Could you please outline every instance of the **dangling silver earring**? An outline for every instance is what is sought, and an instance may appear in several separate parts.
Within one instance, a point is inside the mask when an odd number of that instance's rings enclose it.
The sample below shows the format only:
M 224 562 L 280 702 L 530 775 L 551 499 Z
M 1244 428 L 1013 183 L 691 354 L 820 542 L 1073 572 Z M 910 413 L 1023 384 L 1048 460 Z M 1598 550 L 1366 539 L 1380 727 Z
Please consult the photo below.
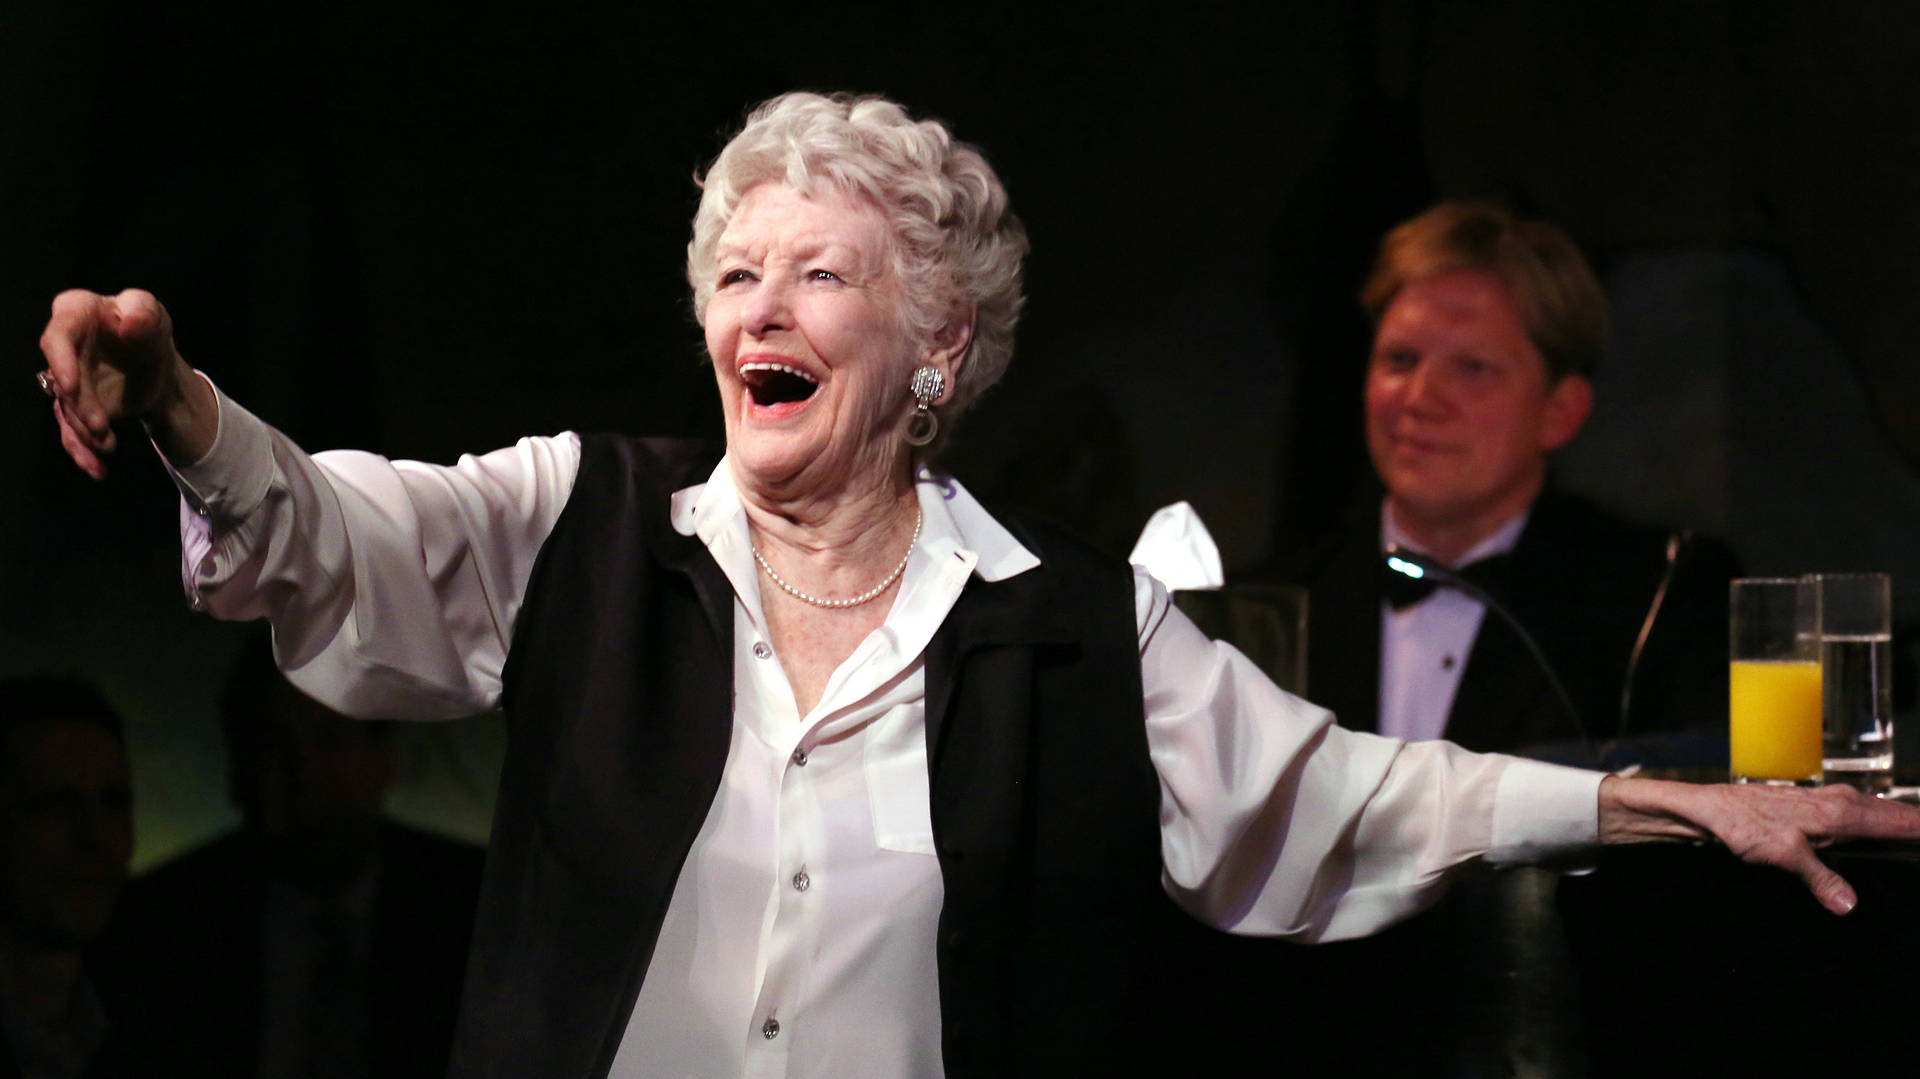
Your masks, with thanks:
M 924 364 L 911 374 L 910 391 L 916 402 L 916 408 L 908 423 L 905 441 L 915 447 L 927 445 L 938 435 L 939 423 L 930 406 L 941 398 L 945 391 L 945 376 L 938 368 Z

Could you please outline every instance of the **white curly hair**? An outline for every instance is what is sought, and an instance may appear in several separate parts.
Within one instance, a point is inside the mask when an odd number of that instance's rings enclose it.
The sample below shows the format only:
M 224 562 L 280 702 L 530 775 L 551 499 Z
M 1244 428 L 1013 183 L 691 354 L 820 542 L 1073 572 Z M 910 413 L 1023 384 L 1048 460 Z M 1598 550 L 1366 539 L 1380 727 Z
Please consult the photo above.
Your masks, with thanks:
M 688 248 L 687 271 L 697 317 L 704 326 L 706 308 L 715 290 L 717 242 L 746 194 L 761 183 L 781 183 L 807 194 L 823 184 L 880 208 L 889 230 L 894 270 L 904 298 L 901 316 L 916 341 L 925 342 L 957 313 L 972 310 L 973 326 L 969 347 L 942 410 L 955 417 L 999 379 L 1010 361 L 1015 327 L 1023 301 L 1020 278 L 1028 243 L 1024 227 L 1010 210 L 1005 189 L 978 149 L 953 139 L 945 126 L 934 120 L 913 120 L 899 104 L 878 97 L 796 92 L 776 97 L 757 107 L 698 182 L 703 191 Z

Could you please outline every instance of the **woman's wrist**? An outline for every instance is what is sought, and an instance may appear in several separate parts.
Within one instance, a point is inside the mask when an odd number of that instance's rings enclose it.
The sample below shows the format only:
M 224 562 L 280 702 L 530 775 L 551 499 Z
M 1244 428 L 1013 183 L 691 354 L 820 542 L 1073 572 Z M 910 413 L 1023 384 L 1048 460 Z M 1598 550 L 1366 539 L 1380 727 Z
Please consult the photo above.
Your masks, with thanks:
M 1600 783 L 1598 817 L 1600 843 L 1619 844 L 1708 838 L 1711 834 L 1690 819 L 1686 811 L 1687 800 L 1698 793 L 1687 784 L 1660 780 L 1609 776 Z
M 167 387 L 139 417 L 152 439 L 166 457 L 177 464 L 191 464 L 205 456 L 211 449 L 218 431 L 218 406 L 211 384 L 176 355 L 165 382 Z

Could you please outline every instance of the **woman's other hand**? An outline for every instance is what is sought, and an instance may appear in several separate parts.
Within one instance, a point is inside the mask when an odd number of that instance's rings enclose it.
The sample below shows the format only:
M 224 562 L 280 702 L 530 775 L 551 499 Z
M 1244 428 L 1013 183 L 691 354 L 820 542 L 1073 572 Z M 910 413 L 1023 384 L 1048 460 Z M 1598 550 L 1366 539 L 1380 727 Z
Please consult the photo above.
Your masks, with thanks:
M 217 406 L 210 387 L 188 367 L 174 346 L 170 316 L 154 296 L 142 290 L 126 290 L 112 297 L 71 289 L 56 297 L 40 345 L 48 365 L 41 384 L 52 394 L 63 446 L 79 467 L 98 480 L 105 475 L 104 460 L 118 445 L 112 423 L 124 419 L 140 419 L 169 458 L 184 463 L 196 460 L 210 449 L 217 430 Z
M 1600 784 L 1599 826 L 1601 842 L 1610 844 L 1679 839 L 1716 839 L 1745 861 L 1777 867 L 1799 876 L 1825 908 L 1839 915 L 1851 912 L 1858 899 L 1850 885 L 1816 856 L 1815 849 L 1843 839 L 1920 839 L 1920 808 L 1871 796 L 1842 785 L 1808 789 L 1763 786 L 1709 785 L 1610 777 Z

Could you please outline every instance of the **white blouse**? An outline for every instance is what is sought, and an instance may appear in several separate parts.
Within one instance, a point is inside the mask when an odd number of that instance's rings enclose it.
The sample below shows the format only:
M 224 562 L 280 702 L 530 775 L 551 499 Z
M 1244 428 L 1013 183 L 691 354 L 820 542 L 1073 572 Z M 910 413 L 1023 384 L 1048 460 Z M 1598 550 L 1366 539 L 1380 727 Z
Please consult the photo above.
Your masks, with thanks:
M 613 1075 L 941 1076 L 935 931 L 944 891 L 932 845 L 924 726 L 924 648 L 971 576 L 1001 581 L 1039 563 L 956 482 L 922 471 L 916 487 L 925 521 L 888 617 L 834 673 L 817 707 L 803 716 L 768 641 L 745 515 L 725 460 L 706 483 L 677 492 L 670 508 L 675 529 L 702 540 L 734 588 L 735 723 L 719 790 L 679 880 L 613 1070 Z M 1134 589 L 1150 754 L 1161 784 L 1163 887 L 1195 917 L 1236 933 L 1327 940 L 1363 935 L 1417 910 L 1436 897 L 1447 870 L 1475 857 L 1512 863 L 1596 841 L 1598 774 L 1344 730 L 1325 710 L 1282 692 L 1237 650 L 1204 637 L 1138 569 Z M 280 664 L 303 690 L 348 714 L 425 719 L 459 717 L 492 707 L 533 561 L 569 496 L 581 453 L 577 435 L 536 438 L 446 467 L 338 451 L 311 456 L 221 394 L 219 434 L 206 458 L 175 470 L 182 489 L 183 580 L 193 604 L 226 619 L 271 618 Z

